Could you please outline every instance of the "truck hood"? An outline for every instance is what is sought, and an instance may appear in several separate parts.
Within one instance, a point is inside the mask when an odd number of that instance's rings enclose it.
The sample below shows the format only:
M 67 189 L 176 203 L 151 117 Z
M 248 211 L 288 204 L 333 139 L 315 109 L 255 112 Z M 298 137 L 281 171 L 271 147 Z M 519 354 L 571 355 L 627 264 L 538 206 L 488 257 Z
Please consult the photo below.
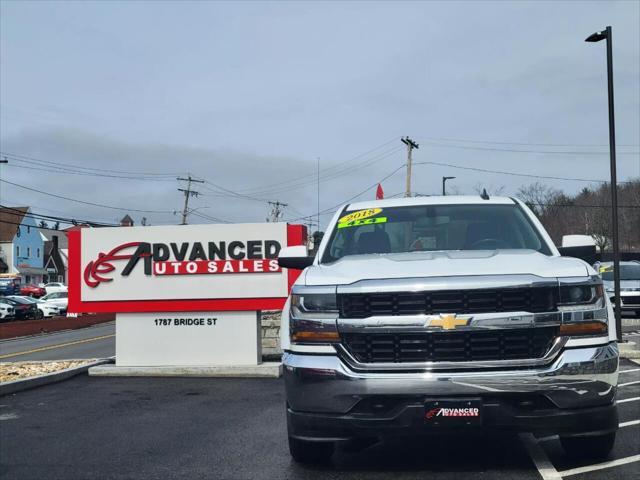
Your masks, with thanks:
M 315 265 L 307 269 L 303 282 L 307 285 L 345 285 L 361 280 L 375 279 L 491 275 L 530 274 L 548 278 L 565 277 L 583 277 L 591 275 L 587 264 L 581 260 L 567 257 L 548 256 L 532 250 L 497 250 L 483 251 L 456 251 L 416 252 L 393 254 L 380 254 L 347 256 L 331 264 Z

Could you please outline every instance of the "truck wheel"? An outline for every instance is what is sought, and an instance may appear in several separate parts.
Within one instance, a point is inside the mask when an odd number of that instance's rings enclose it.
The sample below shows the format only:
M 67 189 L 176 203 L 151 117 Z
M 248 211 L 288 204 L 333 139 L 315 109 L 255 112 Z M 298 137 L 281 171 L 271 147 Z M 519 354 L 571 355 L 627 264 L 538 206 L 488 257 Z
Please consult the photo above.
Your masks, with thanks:
M 596 436 L 582 437 L 560 437 L 560 441 L 565 452 L 570 456 L 576 458 L 584 458 L 603 459 L 607 457 L 614 446 L 616 433 L 614 432 L 608 434 Z
M 304 464 L 318 464 L 327 463 L 330 459 L 334 450 L 334 442 L 311 442 L 288 437 L 289 449 L 291 455 L 296 462 Z

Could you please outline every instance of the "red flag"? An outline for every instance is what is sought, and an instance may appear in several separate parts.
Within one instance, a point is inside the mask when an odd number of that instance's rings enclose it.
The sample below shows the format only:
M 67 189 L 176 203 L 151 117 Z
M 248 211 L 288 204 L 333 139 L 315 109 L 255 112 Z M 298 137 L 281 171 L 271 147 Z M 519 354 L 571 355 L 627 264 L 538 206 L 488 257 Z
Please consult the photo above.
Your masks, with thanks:
M 384 193 L 381 184 L 379 183 L 377 187 L 376 194 L 376 200 L 380 200 L 384 199 Z

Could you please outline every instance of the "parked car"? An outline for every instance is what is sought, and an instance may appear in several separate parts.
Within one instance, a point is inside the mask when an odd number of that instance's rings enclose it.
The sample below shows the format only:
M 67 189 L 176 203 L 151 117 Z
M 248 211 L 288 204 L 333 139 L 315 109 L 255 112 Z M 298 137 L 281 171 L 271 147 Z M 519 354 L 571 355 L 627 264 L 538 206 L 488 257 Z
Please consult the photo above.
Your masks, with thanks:
M 12 274 L 0 274 L 0 295 L 11 295 L 18 294 L 20 289 L 21 279 L 20 275 Z
M 9 304 L 14 310 L 14 320 L 21 320 L 34 319 L 39 316 L 39 312 L 37 308 L 33 303 L 28 300 L 17 297 L 7 298 L 9 297 L 0 297 L 0 303 Z
M 65 285 L 61 283 L 57 282 L 52 282 L 44 285 L 47 294 L 53 293 L 56 292 L 67 292 L 69 288 Z
M 621 311 L 635 311 L 636 315 L 640 316 L 640 261 L 622 261 L 620 264 L 620 289 Z M 612 303 L 615 304 L 614 275 L 613 262 L 603 262 L 598 265 L 598 271 L 603 280 L 603 283 Z
M 422 197 L 361 202 L 343 206 L 330 221 L 315 257 L 308 256 L 305 246 L 284 247 L 279 253 L 279 265 L 302 270 L 283 309 L 281 334 L 289 448 L 293 459 L 300 462 L 321 462 L 329 459 L 337 442 L 371 442 L 387 436 L 478 432 L 492 430 L 531 432 L 540 435 L 557 435 L 567 455 L 593 459 L 606 457 L 612 449 L 618 427 L 616 396 L 619 356 L 612 308 L 597 272 L 580 257 L 581 245 L 558 250 L 532 210 L 515 198 L 481 196 Z
M 60 311 L 59 306 L 48 302 L 41 299 L 37 299 L 32 297 L 24 296 L 11 296 L 6 298 L 17 300 L 22 300 L 36 305 L 38 312 L 36 318 L 42 318 L 55 316 L 59 315 Z
M 14 318 L 14 310 L 13 306 L 8 303 L 4 303 L 0 302 L 0 320 L 9 320 Z
M 41 298 L 41 300 L 49 304 L 57 306 L 59 309 L 59 314 L 63 315 L 66 314 L 68 306 L 68 293 L 65 291 L 56 292 L 50 293 Z
M 19 294 L 23 296 L 27 296 L 39 298 L 47 294 L 45 288 L 30 284 L 21 285 Z

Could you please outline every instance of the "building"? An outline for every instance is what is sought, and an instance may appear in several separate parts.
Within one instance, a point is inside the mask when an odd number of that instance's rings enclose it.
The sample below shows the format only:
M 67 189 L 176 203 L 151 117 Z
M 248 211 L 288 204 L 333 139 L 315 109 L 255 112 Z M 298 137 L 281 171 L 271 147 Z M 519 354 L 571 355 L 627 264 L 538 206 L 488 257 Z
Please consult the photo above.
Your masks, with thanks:
M 67 283 L 68 257 L 68 244 L 66 231 L 53 230 L 49 229 L 42 229 L 41 234 L 44 240 L 44 266 L 46 273 L 45 283 L 54 282 Z
M 43 282 L 46 272 L 44 268 L 44 241 L 40 233 L 36 222 L 29 213 L 29 207 L 0 207 L 0 258 L 5 265 L 8 273 L 20 274 L 23 283 L 37 284 Z

